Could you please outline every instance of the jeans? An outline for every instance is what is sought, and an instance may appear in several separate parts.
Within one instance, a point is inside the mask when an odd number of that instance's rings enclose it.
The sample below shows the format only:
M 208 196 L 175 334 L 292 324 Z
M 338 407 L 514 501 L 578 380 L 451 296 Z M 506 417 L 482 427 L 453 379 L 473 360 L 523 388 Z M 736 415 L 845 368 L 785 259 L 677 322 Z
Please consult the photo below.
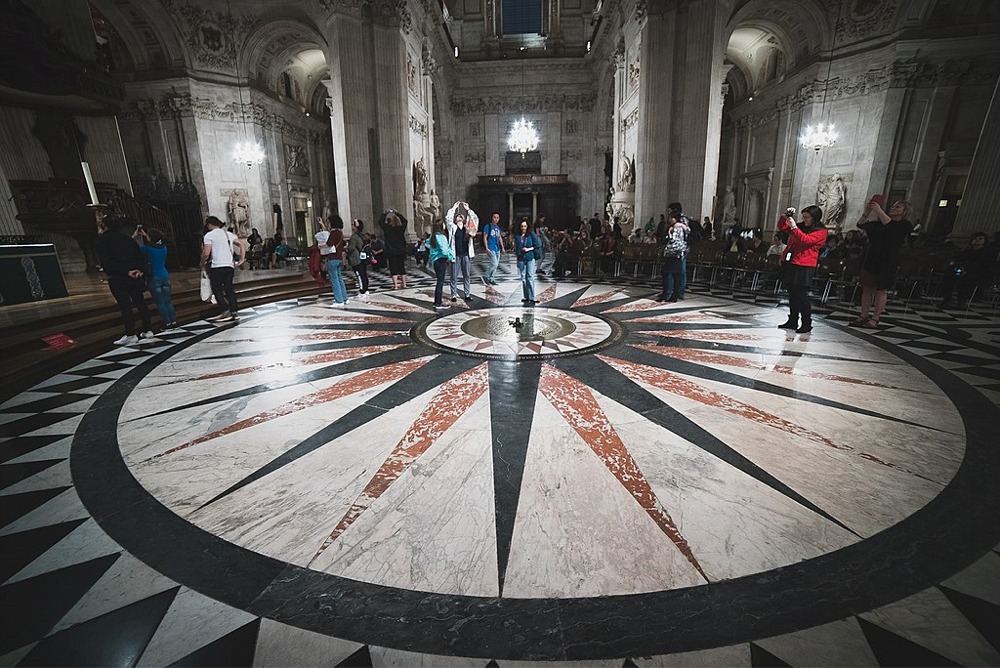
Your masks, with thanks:
M 343 304 L 346 304 L 348 299 L 346 288 L 341 271 L 342 260 L 327 259 L 327 268 L 335 302 Z
M 687 267 L 686 260 L 687 254 L 685 253 L 681 258 L 681 270 L 679 280 L 679 286 L 677 290 L 677 296 L 682 300 L 684 297 L 687 284 Z
M 664 275 L 664 290 L 663 294 L 667 296 L 667 298 L 674 299 L 682 298 L 683 282 L 683 272 L 666 272 Z
M 471 282 L 470 278 L 471 274 L 471 258 L 467 255 L 462 255 L 457 260 L 457 262 L 460 266 L 463 282 L 464 294 L 467 298 L 471 293 Z
M 109 276 L 108 281 L 109 288 L 120 310 L 125 334 L 131 336 L 136 334 L 133 307 L 138 310 L 142 324 L 142 333 L 151 330 L 150 315 L 144 297 L 144 281 L 120 276 Z
M 488 250 L 489 263 L 490 262 L 486 277 L 486 282 L 491 283 L 495 282 L 495 275 L 500 263 L 500 251 Z
M 445 276 L 448 269 L 448 265 L 451 264 L 446 258 L 437 258 L 433 264 L 436 276 L 436 284 L 434 296 L 434 303 L 436 307 L 442 305 L 442 298 Z
M 209 275 L 214 296 L 219 307 L 219 314 L 231 313 L 235 316 L 238 312 L 238 308 L 236 296 L 233 286 L 234 267 L 212 267 L 209 271 Z
M 457 261 L 449 263 L 450 271 L 450 281 L 451 297 L 457 297 L 457 274 L 459 270 L 458 263 L 458 259 L 455 260 Z
M 170 277 L 164 277 L 160 278 L 154 277 L 150 279 L 148 286 L 155 302 L 163 324 L 171 324 L 176 322 L 176 313 L 172 301 Z
M 523 298 L 529 301 L 535 301 L 536 261 L 533 256 L 520 262 L 519 263 L 520 276 L 522 284 Z

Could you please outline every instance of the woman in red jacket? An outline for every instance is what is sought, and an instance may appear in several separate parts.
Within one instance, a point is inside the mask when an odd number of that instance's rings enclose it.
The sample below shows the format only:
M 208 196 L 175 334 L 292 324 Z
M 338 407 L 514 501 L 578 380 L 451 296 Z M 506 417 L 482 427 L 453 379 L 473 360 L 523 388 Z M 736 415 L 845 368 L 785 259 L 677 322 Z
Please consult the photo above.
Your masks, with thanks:
M 808 333 L 812 330 L 811 309 L 808 293 L 814 277 L 820 249 L 824 246 L 827 238 L 827 231 L 822 224 L 823 212 L 819 207 L 814 205 L 803 208 L 800 223 L 795 222 L 793 209 L 789 209 L 779 221 L 778 226 L 779 230 L 789 233 L 789 240 L 784 252 L 783 279 L 789 293 L 789 319 L 778 328 L 793 329 L 798 333 Z M 801 326 L 798 324 L 801 315 Z

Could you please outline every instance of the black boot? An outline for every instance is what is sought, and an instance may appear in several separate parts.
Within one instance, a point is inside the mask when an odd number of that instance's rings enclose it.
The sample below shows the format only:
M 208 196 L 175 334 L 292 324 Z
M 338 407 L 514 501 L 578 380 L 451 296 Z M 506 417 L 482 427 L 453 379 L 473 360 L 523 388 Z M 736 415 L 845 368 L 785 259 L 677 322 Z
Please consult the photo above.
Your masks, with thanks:
M 807 320 L 803 319 L 802 326 L 796 329 L 796 333 L 801 334 L 811 332 L 812 329 L 811 320 Z
M 790 317 L 785 323 L 778 325 L 778 328 L 787 329 L 798 329 L 798 317 Z

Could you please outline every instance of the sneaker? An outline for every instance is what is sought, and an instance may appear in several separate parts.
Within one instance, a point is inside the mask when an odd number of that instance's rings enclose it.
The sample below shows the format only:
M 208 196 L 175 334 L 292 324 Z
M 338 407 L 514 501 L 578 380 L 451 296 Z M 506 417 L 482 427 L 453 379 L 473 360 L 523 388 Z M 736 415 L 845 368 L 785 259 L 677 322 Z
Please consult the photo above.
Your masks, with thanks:
M 170 330 L 178 328 L 178 324 L 175 320 L 175 322 L 168 323 L 164 325 L 163 329 L 166 330 Z
M 465 296 L 464 294 L 464 299 L 467 301 L 471 300 L 472 297 L 471 294 L 466 294 Z
M 151 339 L 155 337 L 155 335 L 151 330 L 147 330 L 147 331 L 141 333 L 137 336 L 141 339 Z
M 126 335 L 114 341 L 113 344 L 119 346 L 125 346 L 134 345 L 139 342 L 139 338 L 134 335 Z
M 451 308 L 443 304 L 437 304 L 433 307 L 437 310 L 446 310 Z
M 228 313 L 217 314 L 217 315 L 206 318 L 207 322 L 220 322 L 229 320 L 232 316 Z

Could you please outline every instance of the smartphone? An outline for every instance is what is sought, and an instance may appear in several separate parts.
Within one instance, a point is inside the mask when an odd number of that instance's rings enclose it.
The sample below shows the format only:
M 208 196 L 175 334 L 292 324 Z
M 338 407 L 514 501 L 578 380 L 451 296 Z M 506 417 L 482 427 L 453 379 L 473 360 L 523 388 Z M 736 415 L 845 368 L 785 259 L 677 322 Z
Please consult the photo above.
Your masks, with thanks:
M 879 205 L 879 206 L 883 206 L 885 198 L 885 196 L 881 194 L 876 194 L 871 197 L 871 201 Z

